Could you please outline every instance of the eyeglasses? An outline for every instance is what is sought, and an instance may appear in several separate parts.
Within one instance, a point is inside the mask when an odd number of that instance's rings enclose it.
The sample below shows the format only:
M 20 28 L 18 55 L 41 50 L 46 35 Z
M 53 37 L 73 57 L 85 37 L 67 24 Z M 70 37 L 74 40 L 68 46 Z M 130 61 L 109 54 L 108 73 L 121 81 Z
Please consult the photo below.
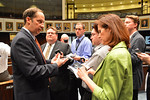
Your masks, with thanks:
M 81 31 L 83 29 L 79 28 L 75 28 L 76 32 L 77 30 Z
M 51 35 L 49 34 L 53 35 L 57 33 L 55 33 L 50 32 L 46 34 Z

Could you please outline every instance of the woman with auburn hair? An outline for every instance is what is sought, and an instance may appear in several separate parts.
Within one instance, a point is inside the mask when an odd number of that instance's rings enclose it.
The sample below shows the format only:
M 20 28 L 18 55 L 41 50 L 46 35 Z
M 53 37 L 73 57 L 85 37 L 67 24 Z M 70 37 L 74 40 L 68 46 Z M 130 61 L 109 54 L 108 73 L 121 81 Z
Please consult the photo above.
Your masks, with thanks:
M 100 37 L 102 41 L 100 42 L 104 45 L 109 45 L 111 48 L 109 52 L 105 58 L 102 62 L 98 67 L 96 71 L 94 71 L 91 69 L 87 70 L 86 71 L 84 66 L 78 69 L 78 75 L 88 86 L 91 89 L 92 93 L 92 100 L 132 100 L 133 90 L 132 70 L 132 66 L 130 53 L 128 52 L 129 42 L 129 34 L 123 22 L 117 15 L 113 14 L 106 14 L 108 15 L 103 15 L 98 18 L 99 19 L 95 22 L 98 26 L 99 37 Z M 88 76 L 88 74 L 92 74 L 93 76 L 93 80 L 91 80 Z

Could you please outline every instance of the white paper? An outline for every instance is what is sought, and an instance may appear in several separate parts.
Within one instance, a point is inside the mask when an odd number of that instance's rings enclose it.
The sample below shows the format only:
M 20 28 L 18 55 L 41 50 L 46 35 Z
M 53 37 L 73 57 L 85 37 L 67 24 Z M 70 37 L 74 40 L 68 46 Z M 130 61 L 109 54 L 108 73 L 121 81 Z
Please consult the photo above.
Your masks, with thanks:
M 72 71 L 78 79 L 79 77 L 77 74 L 78 71 L 77 68 L 71 67 L 73 66 L 68 66 L 68 69 Z

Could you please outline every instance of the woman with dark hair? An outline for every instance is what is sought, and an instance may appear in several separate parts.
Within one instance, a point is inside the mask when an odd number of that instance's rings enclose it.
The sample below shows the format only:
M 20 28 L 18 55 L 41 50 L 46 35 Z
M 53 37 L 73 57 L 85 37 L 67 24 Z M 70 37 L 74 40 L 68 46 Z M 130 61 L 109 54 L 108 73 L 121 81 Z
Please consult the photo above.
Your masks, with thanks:
M 85 71 L 85 67 L 80 67 L 82 68 L 78 69 L 78 75 L 88 86 L 91 89 L 92 93 L 92 100 L 132 100 L 133 90 L 132 70 L 132 66 L 130 53 L 128 52 L 129 42 L 129 34 L 123 22 L 117 15 L 111 14 L 106 14 L 108 15 L 103 15 L 99 17 L 97 21 L 94 23 L 98 24 L 98 28 L 99 36 L 101 39 L 101 43 L 104 45 L 108 45 L 111 47 L 109 52 L 107 55 L 98 67 L 94 72 L 90 70 Z M 89 78 L 88 74 L 92 74 L 93 76 L 93 81 Z

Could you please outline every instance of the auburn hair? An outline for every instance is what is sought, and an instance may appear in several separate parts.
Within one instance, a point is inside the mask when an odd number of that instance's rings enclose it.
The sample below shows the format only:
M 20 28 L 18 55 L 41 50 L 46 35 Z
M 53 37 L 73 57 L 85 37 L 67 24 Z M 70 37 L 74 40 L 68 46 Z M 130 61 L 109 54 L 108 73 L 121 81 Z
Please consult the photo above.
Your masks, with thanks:
M 99 25 L 103 28 L 106 29 L 110 29 L 111 31 L 110 36 L 110 40 L 108 44 L 106 45 L 108 45 L 112 48 L 120 42 L 122 41 L 126 41 L 125 42 L 127 46 L 128 49 L 129 47 L 129 40 L 130 40 L 128 31 L 120 17 L 114 14 L 105 14 L 107 15 L 102 15 L 97 18 L 99 19 L 94 22 Z

